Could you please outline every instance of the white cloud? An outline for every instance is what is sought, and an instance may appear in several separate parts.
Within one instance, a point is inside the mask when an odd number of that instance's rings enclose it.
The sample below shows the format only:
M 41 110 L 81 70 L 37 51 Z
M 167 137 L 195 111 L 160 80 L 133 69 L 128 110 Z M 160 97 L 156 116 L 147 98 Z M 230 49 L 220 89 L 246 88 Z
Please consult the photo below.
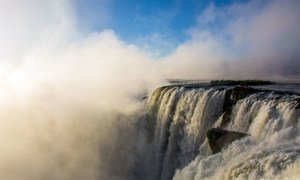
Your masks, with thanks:
M 249 2 L 238 3 L 223 7 L 217 7 L 210 5 L 206 11 L 198 17 L 198 25 L 190 30 L 191 39 L 179 46 L 177 50 L 168 58 L 170 63 L 174 59 L 181 62 L 179 66 L 175 66 L 174 69 L 180 69 L 183 73 L 179 75 L 176 70 L 174 71 L 169 67 L 175 76 L 185 76 L 191 78 L 275 78 L 279 78 L 296 77 L 300 75 L 300 64 L 299 44 L 300 40 L 298 35 L 300 31 L 300 14 L 297 10 L 300 3 L 292 0 L 284 1 L 277 0 L 264 2 L 254 0 Z

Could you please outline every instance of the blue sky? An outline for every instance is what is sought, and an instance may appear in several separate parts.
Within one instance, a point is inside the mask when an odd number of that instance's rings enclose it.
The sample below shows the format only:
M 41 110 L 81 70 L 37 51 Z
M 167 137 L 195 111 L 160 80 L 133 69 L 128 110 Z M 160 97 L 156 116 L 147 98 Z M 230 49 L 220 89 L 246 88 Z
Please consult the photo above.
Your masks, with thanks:
M 189 39 L 188 30 L 197 24 L 197 17 L 202 14 L 205 9 L 212 5 L 216 7 L 221 7 L 230 5 L 234 3 L 246 1 L 244 0 L 209 0 L 156 0 L 107 0 L 75 0 L 74 3 L 76 13 L 79 19 L 79 23 L 82 29 L 88 33 L 105 29 L 111 29 L 124 41 L 128 43 L 135 43 L 142 47 L 147 44 L 150 46 L 155 46 L 156 41 L 164 41 L 165 43 L 162 48 L 165 48 L 164 53 L 168 53 L 176 48 L 177 45 Z M 218 25 L 213 25 L 214 28 L 218 28 Z

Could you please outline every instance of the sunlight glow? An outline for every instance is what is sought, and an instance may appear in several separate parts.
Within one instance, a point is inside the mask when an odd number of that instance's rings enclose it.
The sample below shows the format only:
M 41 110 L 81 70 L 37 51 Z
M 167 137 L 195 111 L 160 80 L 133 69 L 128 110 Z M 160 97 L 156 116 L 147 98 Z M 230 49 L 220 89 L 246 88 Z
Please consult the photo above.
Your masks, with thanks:
M 24 94 L 26 92 L 30 91 L 31 87 L 30 79 L 28 75 L 22 72 L 18 71 L 13 71 L 15 72 L 9 73 L 6 77 L 6 85 L 12 90 L 16 93 L 19 94 Z

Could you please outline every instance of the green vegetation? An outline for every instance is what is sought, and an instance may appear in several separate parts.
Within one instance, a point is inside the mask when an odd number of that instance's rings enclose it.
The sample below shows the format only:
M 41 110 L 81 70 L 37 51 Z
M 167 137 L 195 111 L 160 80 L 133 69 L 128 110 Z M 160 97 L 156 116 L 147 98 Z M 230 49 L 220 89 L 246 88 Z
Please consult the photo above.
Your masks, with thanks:
M 213 81 L 210 81 L 210 85 L 215 86 L 233 86 L 237 85 L 246 86 L 265 85 L 270 85 L 275 84 L 274 82 L 262 80 L 217 80 Z

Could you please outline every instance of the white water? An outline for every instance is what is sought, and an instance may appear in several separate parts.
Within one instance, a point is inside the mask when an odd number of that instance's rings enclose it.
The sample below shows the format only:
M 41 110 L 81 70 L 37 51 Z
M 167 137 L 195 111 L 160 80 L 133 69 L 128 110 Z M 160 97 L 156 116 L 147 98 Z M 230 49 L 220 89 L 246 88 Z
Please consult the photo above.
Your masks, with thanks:
M 148 112 L 149 116 L 147 122 L 151 124 L 148 130 L 149 144 L 147 148 L 148 157 L 145 168 L 147 176 L 143 177 L 145 179 L 174 179 L 178 180 L 199 179 L 226 179 L 289 178 L 297 179 L 300 174 L 300 109 L 295 109 L 296 103 L 295 98 L 300 98 L 295 95 L 279 95 L 264 92 L 251 95 L 238 101 L 235 105 L 230 115 L 230 123 L 222 129 L 248 133 L 250 136 L 234 142 L 228 147 L 224 149 L 219 153 L 213 155 L 210 150 L 205 135 L 208 130 L 213 127 L 218 127 L 222 118 L 224 98 L 226 90 L 216 90 L 212 89 L 177 87 L 173 87 L 168 87 L 160 88 L 154 92 L 148 103 Z

